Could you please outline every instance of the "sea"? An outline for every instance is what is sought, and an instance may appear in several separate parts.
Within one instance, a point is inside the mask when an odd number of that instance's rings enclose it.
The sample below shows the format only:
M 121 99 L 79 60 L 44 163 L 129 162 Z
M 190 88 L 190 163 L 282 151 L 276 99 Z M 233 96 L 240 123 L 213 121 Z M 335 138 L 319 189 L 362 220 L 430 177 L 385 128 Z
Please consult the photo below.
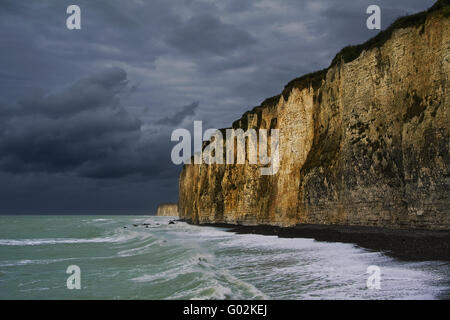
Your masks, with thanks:
M 450 264 L 444 261 L 403 261 L 392 258 L 381 252 L 370 251 L 348 243 L 319 242 L 313 239 L 293 238 L 248 234 L 235 234 L 221 228 L 191 225 L 180 221 L 169 222 L 177 218 L 149 216 L 100 216 L 60 215 L 25 216 L 3 215 L 0 219 L 0 299 L 253 299 L 448 299 L 450 290 Z

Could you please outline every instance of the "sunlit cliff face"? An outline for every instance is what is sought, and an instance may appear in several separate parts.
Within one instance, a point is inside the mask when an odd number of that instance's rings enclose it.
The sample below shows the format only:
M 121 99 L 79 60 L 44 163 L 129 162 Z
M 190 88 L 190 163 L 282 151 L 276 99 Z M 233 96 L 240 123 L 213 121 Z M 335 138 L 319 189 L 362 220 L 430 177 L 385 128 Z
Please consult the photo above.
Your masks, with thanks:
M 283 94 L 248 113 L 236 124 L 244 130 L 251 128 L 266 129 L 270 123 L 275 123 L 280 132 L 280 170 L 273 177 L 261 177 L 258 173 L 258 166 L 248 163 L 241 165 L 185 165 L 180 177 L 180 216 L 195 222 L 222 222 L 251 224 L 266 223 L 278 225 L 291 225 L 299 223 L 367 225 L 397 228 L 408 227 L 444 229 L 449 225 L 448 173 L 450 160 L 448 144 L 450 134 L 448 92 L 450 20 L 443 10 L 430 13 L 423 21 L 413 21 L 409 26 L 396 28 L 381 45 L 364 50 L 352 59 L 346 60 L 344 55 L 327 70 L 321 73 L 320 81 L 305 77 L 304 81 L 288 87 Z

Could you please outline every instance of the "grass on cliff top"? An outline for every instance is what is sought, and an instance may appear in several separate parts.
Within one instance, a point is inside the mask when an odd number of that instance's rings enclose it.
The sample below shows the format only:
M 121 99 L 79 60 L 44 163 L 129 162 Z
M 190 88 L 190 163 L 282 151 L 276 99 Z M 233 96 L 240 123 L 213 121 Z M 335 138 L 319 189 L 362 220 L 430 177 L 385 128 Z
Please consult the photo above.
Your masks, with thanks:
M 381 47 L 385 42 L 391 38 L 393 32 L 398 29 L 423 26 L 429 14 L 436 11 L 441 11 L 445 18 L 450 16 L 450 0 L 438 0 L 434 5 L 427 10 L 419 13 L 399 18 L 385 30 L 380 32 L 374 37 L 362 44 L 358 45 L 351 45 L 343 48 L 334 58 L 328 68 L 304 75 L 289 82 L 285 87 L 281 95 L 282 95 L 286 102 L 293 88 L 303 88 L 311 86 L 315 89 L 319 88 L 325 78 L 327 71 L 331 68 L 343 62 L 347 63 L 352 61 L 359 57 L 362 52 Z M 248 115 L 258 112 L 263 108 L 269 108 L 275 106 L 281 96 L 279 95 L 267 99 L 259 106 L 254 108 L 250 111 L 245 112 L 241 118 L 233 123 L 233 128 L 239 127 L 239 123 L 243 124 L 247 124 Z
M 435 4 L 426 11 L 420 12 L 416 14 L 402 17 L 399 18 L 385 30 L 380 32 L 374 37 L 362 44 L 353 46 L 344 47 L 335 57 L 332 61 L 330 67 L 332 67 L 338 64 L 342 61 L 346 63 L 355 60 L 365 50 L 367 51 L 371 49 L 381 47 L 385 42 L 391 38 L 393 32 L 398 29 L 423 26 L 428 15 L 432 12 L 444 9 L 443 13 L 447 18 L 450 7 L 450 0 L 438 0 Z

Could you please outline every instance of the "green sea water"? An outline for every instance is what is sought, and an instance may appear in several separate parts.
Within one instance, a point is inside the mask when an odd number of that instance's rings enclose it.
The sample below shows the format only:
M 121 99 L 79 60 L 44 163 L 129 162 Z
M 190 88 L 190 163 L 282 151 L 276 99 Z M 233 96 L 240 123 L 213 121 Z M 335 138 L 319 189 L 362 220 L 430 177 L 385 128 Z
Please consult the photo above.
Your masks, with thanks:
M 237 235 L 219 228 L 194 226 L 181 222 L 169 224 L 170 217 L 138 216 L 0 216 L 0 299 L 439 299 L 448 297 L 450 268 L 448 263 L 439 261 L 417 262 L 398 261 L 381 253 L 368 251 L 350 244 L 320 242 L 310 239 L 282 239 L 274 236 L 252 235 Z M 367 267 L 375 265 L 381 269 L 380 289 L 368 289 L 367 284 Z M 70 265 L 79 266 L 81 289 L 67 289 L 67 270 Z

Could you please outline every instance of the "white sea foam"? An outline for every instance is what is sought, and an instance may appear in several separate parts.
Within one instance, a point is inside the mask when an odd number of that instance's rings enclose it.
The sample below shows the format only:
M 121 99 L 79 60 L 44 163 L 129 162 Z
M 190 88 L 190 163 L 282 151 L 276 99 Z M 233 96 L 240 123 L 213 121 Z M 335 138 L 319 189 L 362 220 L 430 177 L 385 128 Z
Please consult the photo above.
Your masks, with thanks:
M 6 239 L 0 239 L 0 298 L 73 298 L 73 292 L 66 291 L 64 278 L 67 265 L 75 264 L 81 267 L 84 284 L 89 285 L 82 291 L 86 297 L 102 299 L 121 298 L 162 299 L 398 299 L 430 299 L 448 296 L 449 288 L 448 278 L 450 265 L 435 261 L 415 263 L 396 260 L 381 253 L 366 250 L 351 244 L 322 242 L 311 239 L 292 239 L 250 234 L 234 234 L 219 228 L 201 227 L 180 222 L 169 225 L 169 219 L 158 217 L 135 217 L 96 217 L 90 218 L 62 217 L 55 223 L 53 217 L 32 217 L 27 220 L 8 218 L 7 222 L 0 224 L 0 230 Z M 378 265 L 381 270 L 381 290 L 368 290 L 366 286 L 367 275 L 366 270 L 369 265 Z M 64 235 L 65 230 L 70 230 L 66 237 L 56 237 L 55 234 Z M 146 229 L 141 223 L 152 223 Z M 34 240 L 30 234 L 40 234 Z M 41 282 L 33 282 L 37 277 Z M 11 230 L 21 230 L 15 233 Z
M 0 239 L 0 246 L 30 246 L 45 245 L 68 244 L 72 244 L 95 243 L 110 243 L 128 241 L 132 237 L 123 236 L 121 237 L 102 237 L 87 239 L 65 238 L 57 238 L 35 239 Z
M 0 267 L 10 267 L 14 266 L 33 265 L 43 265 L 48 264 L 61 262 L 66 261 L 73 260 L 76 258 L 63 258 L 59 259 L 46 259 L 26 260 L 28 259 L 12 261 L 14 260 L 9 261 L 5 261 L 1 263 L 0 262 Z

